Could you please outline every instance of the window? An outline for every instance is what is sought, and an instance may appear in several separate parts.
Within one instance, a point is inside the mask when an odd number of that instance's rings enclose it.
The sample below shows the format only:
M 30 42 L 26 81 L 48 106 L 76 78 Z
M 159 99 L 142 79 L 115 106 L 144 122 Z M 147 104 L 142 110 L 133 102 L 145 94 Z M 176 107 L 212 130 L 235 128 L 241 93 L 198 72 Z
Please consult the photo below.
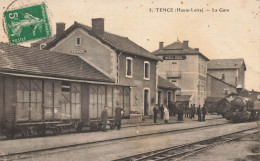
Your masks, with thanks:
M 62 92 L 70 92 L 70 91 L 71 85 L 70 87 L 70 82 L 67 82 L 63 81 L 61 87 Z
M 174 85 L 178 86 L 178 80 L 176 79 L 172 79 L 170 80 Z
M 198 71 L 200 74 L 201 71 L 200 66 L 201 66 L 199 62 L 198 68 L 199 67 Z
M 260 94 L 257 95 L 257 100 L 260 100 Z
M 132 62 L 132 58 L 128 57 L 126 59 L 126 77 L 132 78 L 132 70 L 133 66 Z
M 150 63 L 147 61 L 145 61 L 144 64 L 144 79 L 149 80 L 150 76 Z
M 79 36 L 77 36 L 75 40 L 75 46 L 80 46 L 81 44 L 81 37 Z

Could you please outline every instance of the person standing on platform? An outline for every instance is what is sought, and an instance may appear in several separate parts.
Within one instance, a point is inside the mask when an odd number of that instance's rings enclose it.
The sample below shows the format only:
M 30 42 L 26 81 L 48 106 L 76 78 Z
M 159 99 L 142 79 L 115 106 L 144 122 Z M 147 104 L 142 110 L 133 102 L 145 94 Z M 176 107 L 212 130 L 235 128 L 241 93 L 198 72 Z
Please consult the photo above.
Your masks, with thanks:
M 166 106 L 164 109 L 164 121 L 167 125 L 168 124 L 169 116 L 169 111 Z
M 177 107 L 178 121 L 182 121 L 181 114 L 181 104 L 178 104 Z
M 198 122 L 201 122 L 201 111 L 200 104 L 197 110 L 198 120 Z
M 173 109 L 174 103 L 171 101 L 170 100 L 169 107 L 169 112 L 170 116 L 173 116 Z
M 192 118 L 196 117 L 195 116 L 196 111 L 195 104 L 193 104 L 192 111 Z
M 205 121 L 206 111 L 205 105 L 203 105 L 202 108 L 202 121 Z
M 183 121 L 184 110 L 184 106 L 185 105 L 181 104 L 180 111 L 180 121 Z
M 107 115 L 107 106 L 105 106 L 105 107 L 102 111 L 101 115 L 102 129 L 105 133 L 107 130 L 106 131 L 107 120 L 108 116 Z
M 161 105 L 160 110 L 161 115 L 161 119 L 163 119 L 164 111 L 164 107 L 165 106 Z
M 188 117 L 188 112 L 189 106 L 187 105 L 185 105 L 185 117 Z
M 121 123 L 122 117 L 124 110 L 122 108 L 118 107 L 115 109 L 115 124 L 117 128 L 117 130 L 120 130 L 121 128 Z
M 177 107 L 176 103 L 177 102 L 173 103 L 173 115 L 174 117 L 177 113 Z
M 189 118 L 192 119 L 192 103 L 189 108 Z
M 157 118 L 157 115 L 159 111 L 158 108 L 158 104 L 156 104 L 153 109 L 154 115 L 154 123 L 158 123 L 156 122 Z

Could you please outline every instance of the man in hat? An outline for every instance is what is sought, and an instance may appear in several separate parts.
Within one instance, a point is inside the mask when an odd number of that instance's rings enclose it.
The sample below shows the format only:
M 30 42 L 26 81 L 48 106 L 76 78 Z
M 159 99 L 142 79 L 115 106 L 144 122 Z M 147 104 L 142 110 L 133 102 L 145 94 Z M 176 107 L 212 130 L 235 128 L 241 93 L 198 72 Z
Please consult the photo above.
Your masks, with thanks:
M 124 110 L 122 108 L 118 107 L 115 109 L 115 125 L 117 126 L 117 130 L 120 130 L 121 126 L 121 123 L 122 117 Z M 118 106 L 120 105 L 118 104 L 117 104 Z
M 206 111 L 205 105 L 203 105 L 201 110 L 202 112 L 202 121 L 205 121 Z
M 153 109 L 154 115 L 154 123 L 156 123 L 157 117 L 158 112 L 159 112 L 158 108 L 158 104 L 156 104 Z
M 107 131 L 106 128 L 108 115 L 107 114 L 107 108 L 109 107 L 105 106 L 105 107 L 102 111 L 101 116 L 102 128 L 102 129 L 105 133 Z
M 201 122 L 201 109 L 199 104 L 199 107 L 197 109 L 198 121 L 199 122 Z

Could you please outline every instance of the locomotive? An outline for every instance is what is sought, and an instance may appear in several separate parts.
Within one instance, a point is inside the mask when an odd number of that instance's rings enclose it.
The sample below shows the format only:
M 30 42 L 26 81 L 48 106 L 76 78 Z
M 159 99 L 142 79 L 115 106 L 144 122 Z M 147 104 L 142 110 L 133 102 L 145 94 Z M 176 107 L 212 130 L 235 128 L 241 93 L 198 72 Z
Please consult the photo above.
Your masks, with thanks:
M 260 102 L 259 100 L 255 100 L 248 95 L 248 91 L 244 90 L 245 91 L 240 92 L 237 94 L 230 94 L 224 98 L 223 98 L 215 103 L 214 104 L 215 108 L 216 107 L 218 113 L 228 120 L 230 120 L 234 122 L 241 122 L 254 121 L 258 119 L 260 115 Z

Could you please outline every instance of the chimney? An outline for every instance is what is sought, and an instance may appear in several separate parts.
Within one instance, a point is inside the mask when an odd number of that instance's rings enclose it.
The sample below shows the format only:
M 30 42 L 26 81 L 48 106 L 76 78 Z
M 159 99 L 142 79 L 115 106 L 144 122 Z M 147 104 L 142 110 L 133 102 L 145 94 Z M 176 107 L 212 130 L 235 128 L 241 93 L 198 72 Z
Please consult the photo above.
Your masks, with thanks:
M 194 48 L 194 50 L 199 51 L 199 48 Z
M 96 33 L 102 36 L 104 32 L 104 18 L 94 18 L 96 19 L 92 19 L 92 30 Z
M 159 42 L 159 51 L 163 51 L 163 43 L 165 42 Z
M 56 23 L 56 37 L 60 35 L 60 34 L 64 32 L 65 28 L 65 23 L 61 23 L 63 22 L 59 23 Z
M 188 47 L 188 45 L 189 41 L 183 41 L 183 49 L 187 49 Z

